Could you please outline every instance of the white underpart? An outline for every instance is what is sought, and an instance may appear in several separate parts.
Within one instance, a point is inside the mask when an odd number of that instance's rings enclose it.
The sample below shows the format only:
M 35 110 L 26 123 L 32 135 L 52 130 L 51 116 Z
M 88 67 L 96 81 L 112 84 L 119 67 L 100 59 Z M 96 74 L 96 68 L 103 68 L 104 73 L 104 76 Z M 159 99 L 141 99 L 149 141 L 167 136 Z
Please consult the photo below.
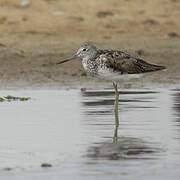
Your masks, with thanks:
M 84 70 L 87 71 L 87 65 L 83 59 L 82 63 Z
M 138 79 L 142 77 L 144 75 L 140 74 L 122 74 L 119 72 L 112 72 L 114 71 L 107 68 L 99 68 L 98 71 L 98 76 L 99 78 L 113 81 L 124 80 Z

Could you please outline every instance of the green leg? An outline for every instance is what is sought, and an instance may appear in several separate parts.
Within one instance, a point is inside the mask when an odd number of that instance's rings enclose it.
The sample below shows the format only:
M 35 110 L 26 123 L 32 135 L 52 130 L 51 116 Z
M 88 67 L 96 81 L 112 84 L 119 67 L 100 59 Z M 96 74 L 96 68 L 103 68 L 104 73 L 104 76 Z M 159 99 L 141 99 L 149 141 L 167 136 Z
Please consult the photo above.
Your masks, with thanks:
M 119 124 L 119 94 L 117 86 L 117 84 L 113 82 L 113 84 L 115 92 L 115 99 L 114 106 L 115 120 L 115 126 L 117 126 L 118 128 Z
M 115 96 L 114 107 L 115 121 L 115 129 L 114 133 L 113 142 L 117 142 L 117 137 L 118 139 L 117 135 L 119 124 L 119 94 L 118 90 L 117 85 L 114 81 L 113 83 L 113 85 L 115 92 Z

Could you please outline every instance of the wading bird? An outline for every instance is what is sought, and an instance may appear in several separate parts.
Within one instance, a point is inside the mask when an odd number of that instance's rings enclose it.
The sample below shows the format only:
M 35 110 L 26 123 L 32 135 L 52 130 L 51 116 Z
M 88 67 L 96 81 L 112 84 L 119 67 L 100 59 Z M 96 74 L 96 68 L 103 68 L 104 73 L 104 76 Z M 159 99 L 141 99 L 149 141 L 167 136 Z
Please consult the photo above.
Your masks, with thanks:
M 119 125 L 119 114 L 118 110 L 119 100 L 119 94 L 117 84 L 117 80 L 122 76 L 130 74 L 138 74 L 156 71 L 161 70 L 166 68 L 163 66 L 153 64 L 146 62 L 140 58 L 131 56 L 131 55 L 122 51 L 116 50 L 108 50 L 98 49 L 94 44 L 90 43 L 85 43 L 80 46 L 80 47 L 75 54 L 71 57 L 62 61 L 61 61 L 56 64 L 61 64 L 69 61 L 75 59 L 79 58 L 81 60 L 84 70 L 90 75 L 105 79 L 110 80 L 113 82 L 113 86 L 115 91 L 115 100 L 114 104 L 115 122 L 116 127 L 120 126 Z

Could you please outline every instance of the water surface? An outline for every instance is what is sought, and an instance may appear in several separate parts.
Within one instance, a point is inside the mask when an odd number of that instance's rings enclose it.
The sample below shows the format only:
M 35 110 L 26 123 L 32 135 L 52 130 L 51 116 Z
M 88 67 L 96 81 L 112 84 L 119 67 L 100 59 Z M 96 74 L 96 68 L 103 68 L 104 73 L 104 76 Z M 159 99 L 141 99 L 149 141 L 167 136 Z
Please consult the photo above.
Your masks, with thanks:
M 61 90 L 57 91 L 53 90 L 19 91 L 0 91 L 1 95 L 26 96 L 32 97 L 31 101 L 23 102 L 6 102 L 0 103 L 0 163 L 0 179 L 51 179 L 81 179 L 85 180 L 98 179 L 106 180 L 113 179 L 179 179 L 180 175 L 179 169 L 180 167 L 180 91 L 176 90 L 151 90 L 147 89 L 135 90 L 124 90 L 120 91 L 120 126 L 118 130 L 114 126 L 114 121 L 113 110 L 114 96 L 113 91 L 107 89 L 105 90 L 92 90 L 88 91 L 71 90 L 67 91 Z M 114 145 L 113 140 L 115 130 L 118 131 L 118 142 Z M 49 163 L 54 166 L 51 168 L 41 168 L 41 163 Z

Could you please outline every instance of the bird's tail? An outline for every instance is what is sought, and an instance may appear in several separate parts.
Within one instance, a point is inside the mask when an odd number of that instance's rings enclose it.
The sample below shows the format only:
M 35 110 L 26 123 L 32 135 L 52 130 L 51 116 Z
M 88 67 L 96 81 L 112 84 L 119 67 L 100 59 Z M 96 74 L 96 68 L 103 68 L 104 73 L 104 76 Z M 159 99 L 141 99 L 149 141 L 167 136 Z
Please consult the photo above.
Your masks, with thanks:
M 142 60 L 138 60 L 138 64 L 141 68 L 142 72 L 149 72 L 162 70 L 167 68 L 164 66 L 153 64 L 148 63 Z

